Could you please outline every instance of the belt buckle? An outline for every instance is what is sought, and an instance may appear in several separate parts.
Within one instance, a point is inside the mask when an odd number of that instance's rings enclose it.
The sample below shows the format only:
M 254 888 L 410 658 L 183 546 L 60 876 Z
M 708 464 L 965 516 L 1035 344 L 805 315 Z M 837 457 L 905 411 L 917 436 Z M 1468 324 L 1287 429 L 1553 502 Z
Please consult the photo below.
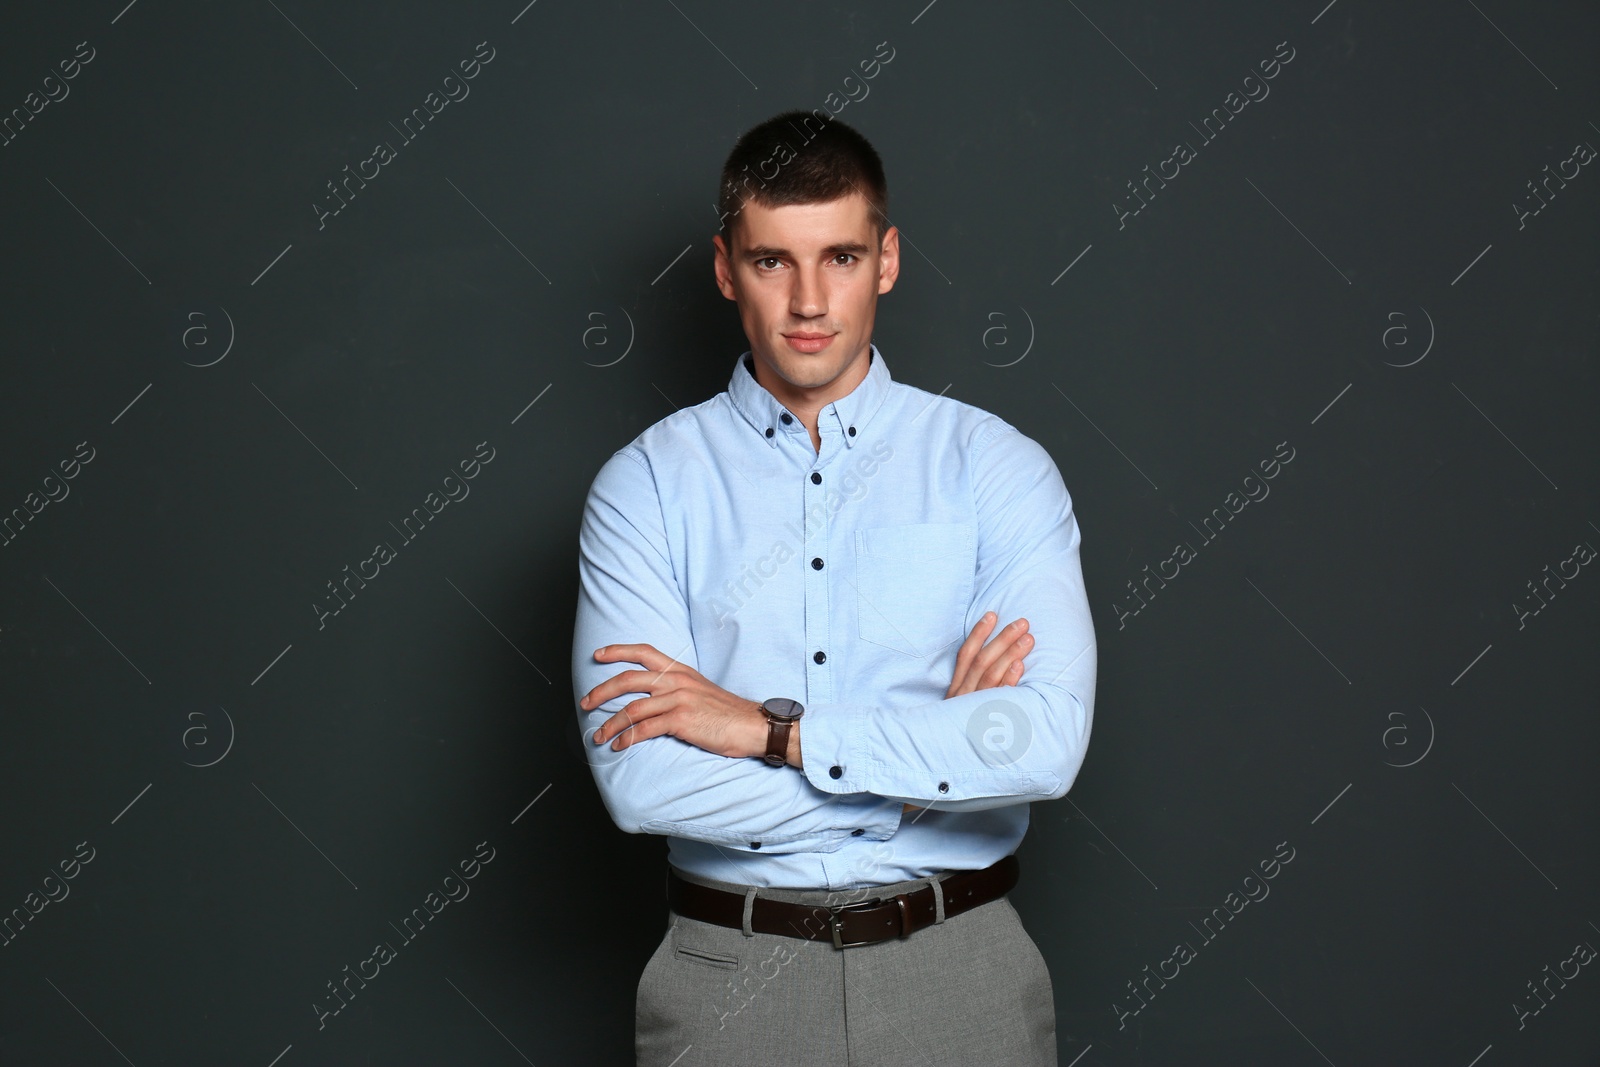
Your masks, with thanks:
M 829 909 L 830 917 L 829 921 L 834 948 L 841 950 L 875 942 L 870 940 L 864 941 L 843 941 L 841 936 L 842 924 L 839 916 L 845 912 L 879 906 L 883 903 L 882 898 L 874 898 L 869 900 Z

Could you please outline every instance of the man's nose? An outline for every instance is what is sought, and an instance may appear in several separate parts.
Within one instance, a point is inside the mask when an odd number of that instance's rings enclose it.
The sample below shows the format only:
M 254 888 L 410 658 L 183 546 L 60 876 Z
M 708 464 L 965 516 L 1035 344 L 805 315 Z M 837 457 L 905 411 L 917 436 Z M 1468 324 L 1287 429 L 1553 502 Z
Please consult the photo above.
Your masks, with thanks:
M 814 270 L 802 269 L 796 272 L 796 277 L 791 296 L 791 313 L 799 317 L 808 318 L 827 313 L 826 296 L 820 278 Z

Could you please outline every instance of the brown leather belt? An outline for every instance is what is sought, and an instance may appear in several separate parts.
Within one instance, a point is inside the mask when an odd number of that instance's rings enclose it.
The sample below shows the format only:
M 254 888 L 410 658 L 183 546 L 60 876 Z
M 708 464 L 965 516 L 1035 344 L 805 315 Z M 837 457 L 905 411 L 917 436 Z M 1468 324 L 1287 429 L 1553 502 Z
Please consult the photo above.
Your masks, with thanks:
M 911 893 L 873 898 L 838 907 L 785 902 L 757 896 L 752 903 L 750 923 L 752 931 L 815 940 L 831 940 L 837 950 L 909 935 L 936 922 L 934 887 L 926 886 Z M 1008 855 L 989 867 L 955 873 L 935 884 L 943 893 L 947 918 L 1004 896 L 1018 883 L 1019 865 L 1014 855 Z M 682 880 L 668 867 L 668 904 L 673 912 L 691 919 L 742 930 L 745 896 Z

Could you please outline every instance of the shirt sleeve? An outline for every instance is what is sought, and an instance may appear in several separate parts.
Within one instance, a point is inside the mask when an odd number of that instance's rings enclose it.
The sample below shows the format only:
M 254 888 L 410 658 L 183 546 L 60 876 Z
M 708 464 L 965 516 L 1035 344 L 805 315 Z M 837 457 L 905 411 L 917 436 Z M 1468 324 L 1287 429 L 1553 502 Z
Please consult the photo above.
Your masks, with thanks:
M 765 852 L 834 851 L 853 835 L 884 841 L 899 827 L 901 805 L 868 793 L 817 789 L 796 767 L 771 767 L 760 759 L 723 757 L 666 734 L 617 751 L 592 744 L 593 731 L 630 702 L 650 694 L 637 692 L 618 695 L 586 712 L 577 707 L 582 742 L 607 811 L 624 832 L 664 834 Z M 631 446 L 616 453 L 601 467 L 590 488 L 579 536 L 579 591 L 572 659 L 574 702 L 605 680 L 643 664 L 594 660 L 593 650 L 608 644 L 645 643 L 699 671 L 686 599 L 674 575 L 657 488 L 646 457 Z
M 1079 558 L 1080 534 L 1069 495 L 1052 458 L 1042 446 L 999 419 L 976 441 L 973 468 L 978 547 L 977 574 L 964 630 L 969 631 L 986 610 L 995 610 L 999 626 L 1024 617 L 1035 640 L 1019 684 L 981 690 L 915 706 L 888 707 L 866 703 L 831 703 L 808 706 L 799 731 L 804 774 L 819 790 L 855 795 L 864 792 L 943 811 L 973 811 L 1065 796 L 1082 764 L 1090 733 L 1097 667 L 1096 644 Z

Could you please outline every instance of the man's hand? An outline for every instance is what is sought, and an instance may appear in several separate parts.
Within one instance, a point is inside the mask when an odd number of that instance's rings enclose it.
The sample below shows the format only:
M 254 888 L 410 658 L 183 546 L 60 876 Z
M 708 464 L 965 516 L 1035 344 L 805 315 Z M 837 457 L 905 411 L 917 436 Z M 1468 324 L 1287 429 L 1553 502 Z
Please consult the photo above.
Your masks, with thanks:
M 947 698 L 978 690 L 1016 684 L 1023 672 L 1023 659 L 1032 646 L 1033 638 L 1027 631 L 1028 623 L 1025 618 L 1014 621 L 985 646 L 982 642 L 997 620 L 995 613 L 989 611 L 977 622 L 959 650 L 953 678 L 947 693 Z
M 982 643 L 997 621 L 997 616 L 989 611 L 977 622 L 958 652 L 956 668 L 945 698 L 985 689 L 1016 684 L 1023 674 L 1023 659 L 1032 646 L 1033 639 L 1026 631 L 1028 626 L 1027 619 L 1017 619 L 986 645 Z M 903 813 L 916 810 L 914 805 L 903 804 Z
M 611 740 L 613 749 L 620 750 L 645 739 L 669 734 L 711 753 L 731 757 L 751 757 L 764 755 L 768 730 L 767 716 L 757 701 L 741 697 L 719 687 L 692 668 L 661 653 L 650 644 L 614 644 L 595 651 L 597 661 L 619 660 L 637 663 L 648 669 L 623 671 L 595 687 L 578 702 L 583 710 L 595 709 L 609 699 L 623 693 L 648 692 L 650 696 L 636 699 L 617 712 L 594 733 L 595 745 Z

